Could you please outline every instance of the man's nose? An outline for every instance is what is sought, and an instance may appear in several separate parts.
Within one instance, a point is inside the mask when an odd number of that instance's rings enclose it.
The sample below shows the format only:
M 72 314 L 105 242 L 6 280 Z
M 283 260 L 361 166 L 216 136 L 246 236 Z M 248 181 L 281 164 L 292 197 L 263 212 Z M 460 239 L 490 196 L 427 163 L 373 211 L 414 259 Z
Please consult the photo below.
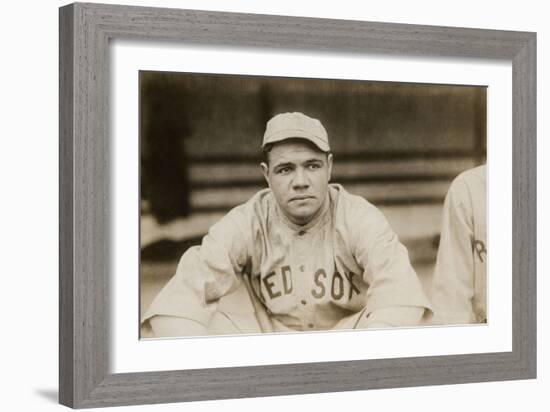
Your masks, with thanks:
M 297 168 L 296 171 L 293 181 L 293 187 L 296 188 L 307 188 L 309 185 L 307 175 L 303 169 L 301 168 Z

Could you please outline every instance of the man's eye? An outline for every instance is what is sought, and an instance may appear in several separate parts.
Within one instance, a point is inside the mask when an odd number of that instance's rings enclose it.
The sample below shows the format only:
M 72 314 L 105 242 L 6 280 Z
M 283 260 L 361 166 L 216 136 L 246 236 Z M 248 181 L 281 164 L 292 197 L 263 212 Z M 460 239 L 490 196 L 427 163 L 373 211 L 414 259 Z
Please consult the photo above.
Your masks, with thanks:
M 290 172 L 291 170 L 291 168 L 289 167 L 285 167 L 280 169 L 276 172 L 280 174 L 285 174 Z
M 312 164 L 308 165 L 308 168 L 311 170 L 316 170 L 320 168 L 321 166 L 318 164 Z

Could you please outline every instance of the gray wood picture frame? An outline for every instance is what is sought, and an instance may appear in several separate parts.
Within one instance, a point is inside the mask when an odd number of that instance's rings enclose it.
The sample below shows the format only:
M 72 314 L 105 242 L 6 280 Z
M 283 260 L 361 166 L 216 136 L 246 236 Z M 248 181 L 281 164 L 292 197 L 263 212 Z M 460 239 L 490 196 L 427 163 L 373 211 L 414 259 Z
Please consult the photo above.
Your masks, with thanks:
M 536 378 L 536 33 L 305 18 L 77 3 L 60 8 L 60 199 L 59 399 L 62 404 L 76 408 L 297 394 Z M 109 43 L 110 39 L 140 39 L 160 41 L 304 50 L 330 50 L 346 52 L 504 59 L 513 65 L 513 347 L 511 352 L 387 359 L 119 374 L 109 374 L 108 310 L 109 304 L 109 188 Z

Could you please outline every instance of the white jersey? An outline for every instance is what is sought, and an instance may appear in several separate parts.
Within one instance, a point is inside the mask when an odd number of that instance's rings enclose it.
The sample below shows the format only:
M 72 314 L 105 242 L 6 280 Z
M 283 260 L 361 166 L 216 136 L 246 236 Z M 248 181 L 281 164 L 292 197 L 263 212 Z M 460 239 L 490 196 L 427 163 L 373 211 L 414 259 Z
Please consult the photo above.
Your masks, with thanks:
M 461 173 L 452 183 L 445 200 L 440 244 L 434 273 L 432 299 L 434 306 L 434 323 L 443 324 L 457 324 L 483 322 L 487 321 L 486 292 L 487 240 L 486 229 L 486 166 L 484 165 Z
M 430 309 L 430 304 L 410 263 L 407 250 L 400 242 L 379 210 L 361 197 L 349 194 L 341 185 L 330 184 L 324 208 L 316 218 L 304 226 L 295 225 L 282 214 L 270 190 L 262 190 L 246 203 L 235 208 L 211 228 L 200 246 L 191 248 L 182 256 L 175 275 L 155 299 L 144 317 L 144 321 L 157 314 L 176 316 L 195 320 L 207 326 L 219 299 L 237 289 L 242 283 L 243 275 L 256 299 L 276 322 L 291 330 L 324 330 L 333 328 L 344 317 L 363 311 L 367 315 L 378 309 L 410 306 Z

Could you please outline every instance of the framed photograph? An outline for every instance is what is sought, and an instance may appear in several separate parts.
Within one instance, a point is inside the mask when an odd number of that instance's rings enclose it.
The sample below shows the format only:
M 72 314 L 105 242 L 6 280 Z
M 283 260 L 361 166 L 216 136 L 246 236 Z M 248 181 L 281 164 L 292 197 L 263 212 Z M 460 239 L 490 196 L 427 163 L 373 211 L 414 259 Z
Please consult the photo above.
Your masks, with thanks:
M 60 8 L 60 403 L 78 408 L 535 378 L 536 374 L 536 100 L 536 35 L 532 33 L 77 3 Z
M 487 86 L 456 85 L 154 71 L 139 71 L 140 177 L 140 308 L 144 338 L 228 334 L 358 329 L 369 324 L 364 315 L 377 309 L 371 303 L 379 299 L 381 304 L 427 306 L 420 325 L 487 323 L 485 275 L 486 224 L 484 175 L 486 166 Z M 304 175 L 304 182 L 295 182 L 292 168 L 280 173 L 275 156 L 283 144 L 310 143 L 304 130 L 317 124 L 304 112 L 315 117 L 330 146 L 330 155 L 320 154 L 319 174 L 323 177 L 319 184 L 315 178 L 318 172 Z M 462 209 L 450 205 L 463 203 L 462 180 L 473 173 L 476 177 L 465 179 L 476 194 L 476 253 L 470 267 L 451 269 L 445 261 L 456 259 L 459 238 L 469 238 L 469 229 L 454 226 Z M 299 134 L 303 142 L 291 141 L 297 133 L 294 123 L 287 139 L 278 140 L 277 151 L 261 154 L 261 136 L 283 138 L 288 122 L 303 121 Z M 436 311 L 430 306 L 448 298 L 451 290 L 453 295 L 475 294 L 475 303 L 465 310 L 459 302 Z M 451 193 L 444 216 L 453 233 L 446 229 L 441 248 L 439 241 L 444 199 L 452 181 L 464 172 Z M 232 280 L 225 291 L 212 291 L 219 281 L 196 288 L 196 283 L 214 274 Z M 472 276 L 477 266 L 477 287 L 457 294 L 465 277 Z M 374 234 L 369 227 L 382 224 L 375 213 L 384 215 L 389 230 Z M 312 208 L 295 200 L 277 202 L 268 196 L 275 193 L 275 199 L 312 197 Z M 227 260 L 249 262 L 222 272 L 215 269 Z M 163 325 L 160 316 L 181 317 L 181 327 Z M 377 245 L 367 260 L 357 252 L 371 242 Z M 400 241 L 383 246 L 385 234 L 395 232 Z M 418 278 L 412 285 L 406 274 L 410 261 Z M 308 243 L 304 249 L 293 240 L 295 232 Z M 313 228 L 317 210 L 326 223 Z M 362 233 L 372 233 L 354 246 L 349 244 Z M 433 283 L 432 279 L 438 248 L 442 251 Z M 381 269 L 370 263 L 379 259 L 392 269 Z M 336 227 L 345 244 L 338 244 L 331 227 Z M 395 319 L 394 326 L 412 326 L 406 319 Z M 393 282 L 393 286 L 378 289 L 381 279 Z M 272 183 L 289 180 L 290 186 L 275 187 Z M 286 217 L 303 219 L 296 225 L 287 223 Z M 243 284 L 233 273 L 244 273 L 248 265 Z M 322 213 L 325 198 L 331 212 Z M 409 291 L 405 300 L 397 296 L 405 289 Z M 370 203 L 349 203 L 357 200 L 356 195 Z M 415 291 L 428 291 L 425 303 L 422 294 Z M 203 307 L 206 294 L 211 304 Z M 253 238 L 259 243 L 249 248 Z

